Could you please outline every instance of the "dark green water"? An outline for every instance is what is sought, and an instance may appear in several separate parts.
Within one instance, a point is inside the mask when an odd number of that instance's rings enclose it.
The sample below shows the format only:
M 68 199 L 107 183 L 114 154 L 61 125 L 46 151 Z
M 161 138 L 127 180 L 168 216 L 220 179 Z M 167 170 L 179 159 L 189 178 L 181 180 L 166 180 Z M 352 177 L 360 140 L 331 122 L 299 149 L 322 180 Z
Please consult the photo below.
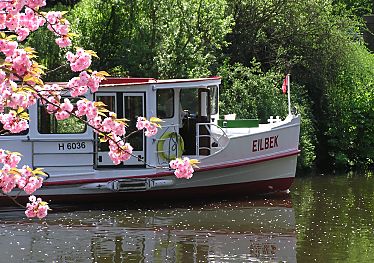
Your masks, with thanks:
M 25 219 L 21 211 L 0 212 L 0 263 L 4 262 L 374 262 L 374 182 L 373 173 L 357 176 L 325 176 L 298 178 L 288 195 L 276 196 L 259 199 L 245 198 L 222 201 L 212 201 L 191 205 L 183 204 L 154 209 L 110 209 L 51 213 L 45 221 Z

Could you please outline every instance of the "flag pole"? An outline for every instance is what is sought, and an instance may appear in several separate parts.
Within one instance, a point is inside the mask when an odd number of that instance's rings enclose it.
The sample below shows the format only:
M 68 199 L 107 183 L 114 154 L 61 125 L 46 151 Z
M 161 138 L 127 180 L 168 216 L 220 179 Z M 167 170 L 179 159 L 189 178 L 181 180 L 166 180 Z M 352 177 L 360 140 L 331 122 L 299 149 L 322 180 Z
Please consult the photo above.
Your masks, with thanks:
M 290 88 L 290 74 L 287 74 L 286 79 L 287 77 L 287 85 L 288 101 L 288 115 L 291 115 L 291 103 Z

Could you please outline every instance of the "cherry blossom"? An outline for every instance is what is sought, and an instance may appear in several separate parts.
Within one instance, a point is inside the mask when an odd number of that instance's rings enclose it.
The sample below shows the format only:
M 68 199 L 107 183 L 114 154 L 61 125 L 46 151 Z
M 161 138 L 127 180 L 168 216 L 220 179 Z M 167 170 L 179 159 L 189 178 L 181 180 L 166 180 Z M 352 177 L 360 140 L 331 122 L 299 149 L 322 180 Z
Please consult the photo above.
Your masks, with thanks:
M 121 136 L 125 135 L 126 132 L 125 127 L 125 123 L 117 120 L 115 114 L 111 112 L 110 115 L 110 117 L 105 118 L 102 122 L 102 131 L 106 132 L 110 132 L 113 134 L 117 136 Z
M 3 129 L 10 131 L 12 133 L 19 133 L 29 128 L 28 122 L 24 119 L 21 118 L 15 111 L 11 110 L 8 114 L 0 114 L 0 121 L 3 125 Z
M 145 129 L 146 130 L 144 134 L 148 137 L 151 137 L 157 134 L 158 130 L 157 128 L 161 127 L 160 126 L 157 122 L 160 122 L 161 120 L 157 118 L 151 118 L 151 121 L 150 121 L 143 117 L 138 117 L 137 119 L 136 128 L 139 130 Z
M 38 175 L 45 175 L 40 169 L 32 169 L 28 166 L 24 165 L 21 169 L 17 169 L 17 166 L 21 159 L 20 154 L 7 151 L 0 149 L 0 163 L 4 165 L 0 171 L 0 187 L 4 193 L 8 193 L 14 189 L 18 184 L 18 188 L 23 189 L 27 194 L 31 194 L 41 187 L 43 182 L 43 178 Z
M 69 62 L 70 62 L 70 66 L 72 71 L 77 72 L 82 71 L 88 68 L 91 64 L 92 58 L 90 54 L 83 49 L 82 48 L 78 48 L 76 54 L 74 54 L 71 52 L 67 52 L 66 57 Z
M 72 43 L 70 39 L 71 38 L 65 37 L 59 37 L 61 38 L 57 38 L 55 41 L 57 45 L 61 48 L 67 47 L 71 45 Z
M 91 75 L 85 71 L 82 71 L 79 75 L 79 77 L 75 77 L 70 80 L 67 85 L 67 86 L 70 90 L 71 96 L 76 97 L 84 94 L 88 91 L 88 87 L 92 92 L 96 92 L 98 89 L 100 82 L 104 79 L 104 75 L 102 73 L 94 71 Z
M 109 146 L 110 152 L 109 150 L 109 155 L 114 164 L 118 164 L 122 162 L 122 161 L 126 161 L 131 158 L 132 154 L 133 148 L 129 143 L 125 143 L 121 138 L 115 135 L 114 135 L 112 139 L 113 140 L 109 140 Z
M 26 208 L 25 215 L 29 218 L 37 217 L 40 218 L 44 218 L 47 214 L 47 212 L 49 209 L 48 203 L 43 201 L 39 198 L 34 197 L 36 196 L 31 195 L 29 198 L 30 203 L 27 203 Z
M 65 98 L 64 101 L 64 103 L 60 104 L 60 106 L 58 110 L 55 114 L 56 119 L 58 120 L 62 120 L 67 119 L 70 117 L 71 113 L 72 112 L 74 107 L 70 101 L 69 99 Z
M 193 175 L 194 170 L 193 167 L 198 167 L 195 165 L 199 162 L 198 161 L 194 159 L 190 159 L 187 157 L 182 158 L 184 159 L 178 158 L 175 160 L 170 161 L 170 163 L 169 164 L 172 169 L 175 169 L 174 173 L 177 178 L 183 178 L 190 179 Z

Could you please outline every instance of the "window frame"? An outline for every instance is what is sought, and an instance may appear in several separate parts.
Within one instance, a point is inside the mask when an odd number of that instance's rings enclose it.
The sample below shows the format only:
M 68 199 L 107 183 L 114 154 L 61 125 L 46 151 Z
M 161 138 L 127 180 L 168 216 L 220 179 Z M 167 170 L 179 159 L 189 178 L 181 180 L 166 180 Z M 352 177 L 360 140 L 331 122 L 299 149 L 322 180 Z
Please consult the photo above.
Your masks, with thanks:
M 37 131 L 39 134 L 48 135 L 55 135 L 53 134 L 62 135 L 66 135 L 73 134 L 71 135 L 78 134 L 83 134 L 87 132 L 87 124 L 84 123 L 84 130 L 83 128 L 81 132 L 46 132 L 41 132 L 42 123 L 40 113 L 41 115 L 41 111 L 42 107 L 45 111 L 45 105 L 41 104 L 40 100 L 38 100 L 37 109 Z M 77 101 L 81 99 L 83 99 L 86 97 L 75 97 L 63 96 L 61 99 L 62 102 L 65 98 L 67 98 L 71 101 L 72 99 L 76 99 Z M 71 118 L 75 118 L 79 121 L 75 116 L 71 116 L 67 119 L 63 120 L 59 120 L 55 119 L 56 123 L 55 129 L 57 131 L 58 127 L 58 122 L 62 122 L 70 119 Z M 44 113 L 48 114 L 48 117 L 51 118 L 50 116 L 53 115 L 53 118 L 56 118 L 54 114 L 50 114 L 47 112 Z M 76 109 L 76 102 L 72 102 L 73 106 L 74 104 L 74 109 Z
M 172 88 L 167 88 L 163 89 L 157 89 L 156 92 L 156 116 L 161 119 L 170 119 L 174 118 L 175 114 L 175 90 Z M 172 112 L 171 116 L 169 116 L 161 117 L 159 114 L 159 99 L 158 92 L 164 91 L 168 91 L 171 90 L 172 92 Z

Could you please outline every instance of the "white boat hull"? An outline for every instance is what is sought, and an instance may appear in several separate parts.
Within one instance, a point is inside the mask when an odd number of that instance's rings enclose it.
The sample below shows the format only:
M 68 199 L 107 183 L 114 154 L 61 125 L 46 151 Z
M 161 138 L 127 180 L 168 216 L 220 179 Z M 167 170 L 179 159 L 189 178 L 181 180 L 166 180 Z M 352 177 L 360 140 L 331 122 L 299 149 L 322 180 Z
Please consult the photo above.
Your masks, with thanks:
M 213 167 L 201 169 L 203 171 L 197 171 L 191 179 L 176 179 L 172 171 L 132 177 L 128 176 L 114 179 L 108 178 L 103 178 L 75 180 L 69 180 L 50 182 L 47 180 L 42 188 L 38 190 L 35 194 L 52 203 L 101 202 L 114 202 L 139 201 L 144 200 L 153 201 L 164 199 L 199 198 L 212 196 L 245 195 L 252 195 L 283 191 L 287 190 L 292 184 L 294 178 L 298 151 L 286 154 L 246 162 L 225 164 L 225 167 Z M 6 198 L 1 201 L 10 202 Z M 24 200 L 23 196 L 18 197 Z M 117 186 L 122 183 L 122 187 Z

